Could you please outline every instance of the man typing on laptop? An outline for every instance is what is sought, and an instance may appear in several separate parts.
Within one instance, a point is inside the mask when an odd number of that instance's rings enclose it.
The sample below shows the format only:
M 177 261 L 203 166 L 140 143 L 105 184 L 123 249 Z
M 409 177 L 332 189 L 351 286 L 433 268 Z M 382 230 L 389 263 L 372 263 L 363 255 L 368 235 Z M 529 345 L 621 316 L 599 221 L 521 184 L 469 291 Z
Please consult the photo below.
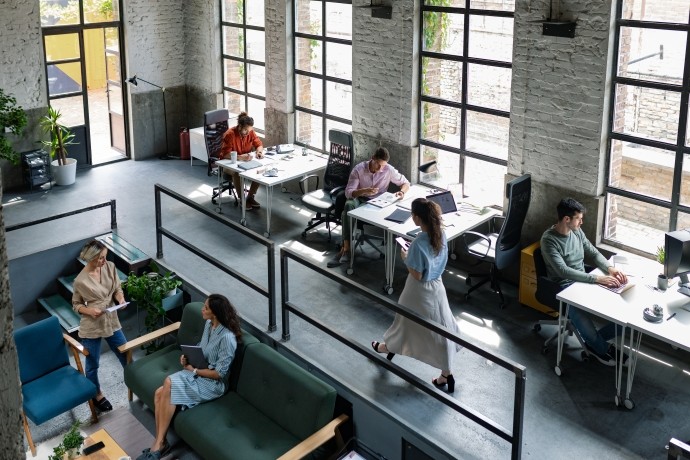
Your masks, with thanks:
M 585 207 L 572 198 L 565 198 L 557 205 L 558 222 L 545 231 L 541 239 L 541 250 L 549 278 L 559 283 L 564 288 L 575 282 L 596 283 L 601 285 L 615 288 L 627 283 L 627 277 L 623 272 L 611 265 L 589 241 L 581 229 Z M 615 351 L 608 341 L 614 338 L 616 333 L 614 323 L 609 323 L 597 331 L 590 315 L 570 305 L 569 318 L 585 343 L 586 348 L 602 363 L 609 366 L 615 365 Z M 590 258 L 600 270 L 608 275 L 597 275 L 584 272 L 584 258 Z
M 388 187 L 391 182 L 399 186 L 401 190 L 395 194 L 401 199 L 409 189 L 410 184 L 403 174 L 389 164 L 390 154 L 386 148 L 379 147 L 375 152 L 370 160 L 359 163 L 352 170 L 349 177 L 345 192 L 346 201 L 344 209 L 341 215 L 342 241 L 341 249 L 327 265 L 330 269 L 349 261 L 350 247 L 350 219 L 347 212 L 355 209 L 368 200 L 376 197 L 386 192 Z

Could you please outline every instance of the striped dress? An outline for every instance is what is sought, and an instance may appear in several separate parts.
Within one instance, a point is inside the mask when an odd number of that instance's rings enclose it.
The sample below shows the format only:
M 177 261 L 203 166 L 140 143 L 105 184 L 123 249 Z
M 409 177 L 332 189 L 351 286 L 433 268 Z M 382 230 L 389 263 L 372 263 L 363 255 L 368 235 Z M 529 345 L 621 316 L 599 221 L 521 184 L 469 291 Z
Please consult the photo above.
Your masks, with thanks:
M 218 398 L 224 394 L 227 385 L 230 368 L 237 346 L 237 341 L 235 335 L 220 323 L 215 329 L 211 329 L 211 321 L 207 319 L 200 344 L 209 365 L 209 369 L 215 369 L 221 377 L 220 381 L 193 375 L 192 371 L 183 369 L 169 376 L 171 383 L 171 400 L 172 404 L 185 406 L 190 409 L 200 403 Z

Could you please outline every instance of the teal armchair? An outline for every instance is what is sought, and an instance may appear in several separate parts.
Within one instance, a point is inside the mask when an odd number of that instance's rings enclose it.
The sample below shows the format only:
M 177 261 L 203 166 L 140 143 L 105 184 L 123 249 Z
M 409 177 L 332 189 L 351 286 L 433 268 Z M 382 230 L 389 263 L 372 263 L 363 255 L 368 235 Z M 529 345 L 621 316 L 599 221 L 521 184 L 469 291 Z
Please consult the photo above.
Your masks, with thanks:
M 97 387 L 85 377 L 79 353 L 87 355 L 88 351 L 84 349 L 79 342 L 63 332 L 56 317 L 51 317 L 15 331 L 14 336 L 18 356 L 20 380 L 22 387 L 23 402 L 22 419 L 27 440 L 33 456 L 37 455 L 26 417 L 37 425 L 41 424 L 83 403 L 88 401 L 92 416 L 92 421 L 97 421 L 97 415 L 92 400 L 97 394 Z M 65 344 L 70 346 L 78 369 L 71 366 Z

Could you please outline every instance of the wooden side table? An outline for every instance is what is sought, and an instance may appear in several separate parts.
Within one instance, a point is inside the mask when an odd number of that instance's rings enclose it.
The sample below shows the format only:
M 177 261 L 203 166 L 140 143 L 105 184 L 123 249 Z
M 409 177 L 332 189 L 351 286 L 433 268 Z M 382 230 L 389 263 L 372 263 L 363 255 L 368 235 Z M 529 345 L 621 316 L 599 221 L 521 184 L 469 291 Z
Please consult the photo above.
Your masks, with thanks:
M 540 242 L 538 241 L 525 248 L 521 252 L 520 278 L 519 289 L 519 303 L 530 307 L 554 317 L 558 317 L 558 312 L 538 302 L 535 296 L 537 284 L 537 278 L 534 263 L 533 255 L 535 250 L 540 247 Z
M 126 458 L 127 454 L 110 436 L 105 429 L 101 429 L 88 436 L 84 443 L 84 447 L 94 444 L 100 441 L 104 443 L 105 447 L 89 455 L 83 455 L 76 458 L 76 460 L 118 460 L 124 457 Z

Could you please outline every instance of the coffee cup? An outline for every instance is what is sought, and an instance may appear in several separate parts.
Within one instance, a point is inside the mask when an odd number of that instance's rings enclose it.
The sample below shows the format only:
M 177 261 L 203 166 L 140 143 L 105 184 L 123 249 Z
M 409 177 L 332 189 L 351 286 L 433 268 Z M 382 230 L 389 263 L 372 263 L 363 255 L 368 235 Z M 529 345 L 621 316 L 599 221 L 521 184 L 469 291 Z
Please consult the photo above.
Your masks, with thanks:
M 231 163 L 234 164 L 237 162 L 237 151 L 231 151 Z
M 665 275 L 661 274 L 658 276 L 657 283 L 657 288 L 663 291 L 667 290 L 668 286 L 668 279 Z

